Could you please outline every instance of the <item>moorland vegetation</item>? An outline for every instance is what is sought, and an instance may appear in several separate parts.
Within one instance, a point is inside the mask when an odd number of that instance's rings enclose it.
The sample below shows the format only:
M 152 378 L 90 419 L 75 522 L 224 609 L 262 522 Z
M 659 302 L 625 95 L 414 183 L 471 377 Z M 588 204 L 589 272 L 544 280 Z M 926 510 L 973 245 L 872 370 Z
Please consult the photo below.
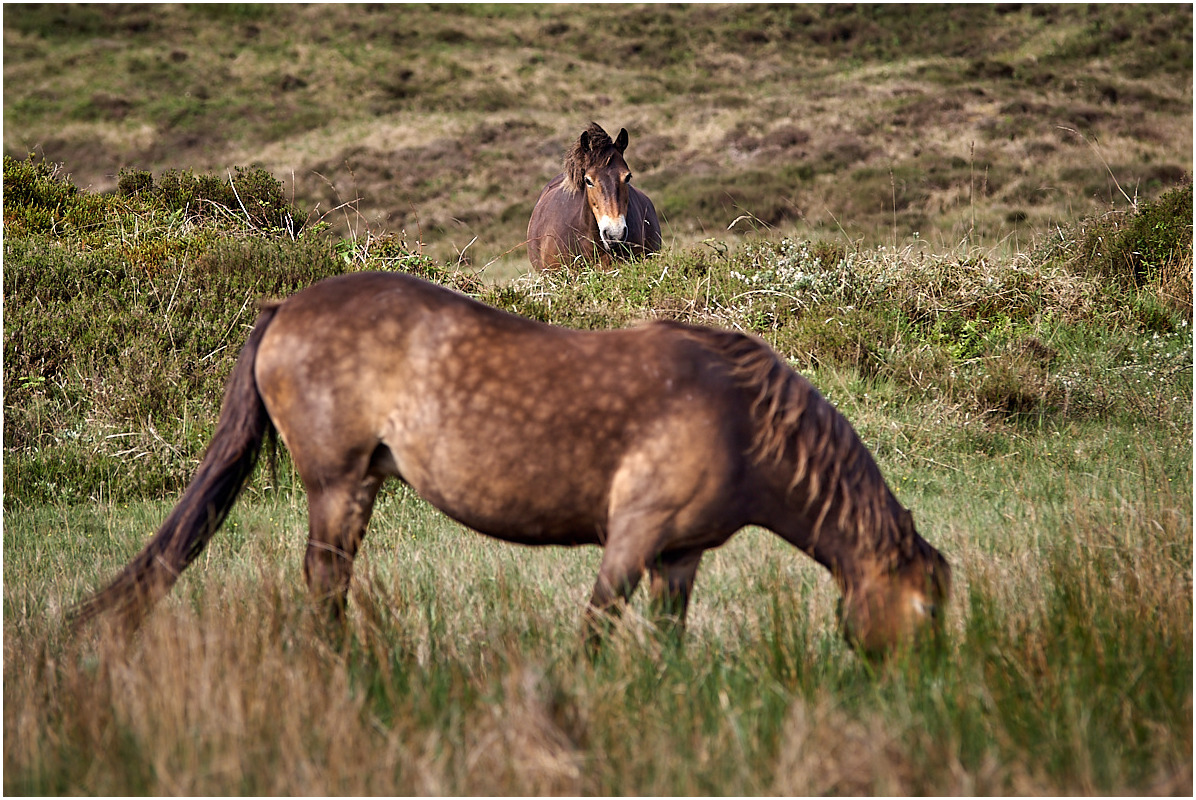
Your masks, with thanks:
M 419 254 L 391 235 L 343 241 L 313 226 L 297 234 L 268 208 L 278 186 L 250 171 L 237 208 L 178 194 L 172 179 L 108 197 L 77 190 L 41 161 L 6 162 L 5 243 L 5 789 L 32 792 L 464 792 L 1187 791 L 1191 778 L 1191 184 L 1133 211 L 1082 221 L 1023 256 L 994 259 L 980 250 L 942 254 L 784 239 L 729 248 L 702 244 L 605 271 L 596 265 L 493 284 Z M 282 453 L 276 471 L 261 470 L 219 537 L 130 649 L 65 633 L 63 610 L 128 560 L 187 481 L 214 427 L 222 385 L 263 296 L 282 296 L 325 276 L 356 269 L 405 269 L 529 317 L 577 327 L 610 327 L 660 315 L 754 331 L 779 349 L 849 416 L 927 535 L 956 565 L 957 581 L 946 652 L 914 654 L 875 673 L 837 639 L 827 576 L 759 532 L 735 541 L 703 568 L 685 647 L 658 643 L 637 611 L 598 663 L 577 661 L 577 614 L 595 565 L 590 553 L 535 551 L 476 539 L 397 484 L 385 490 L 357 577 L 347 645 L 322 640 L 302 593 L 303 494 Z M 730 736 L 738 755 L 710 749 Z
M 4 307 L 4 792 L 16 794 L 903 794 L 1192 794 L 1192 330 L 1191 39 L 1190 7 L 930 7 L 934 34 L 886 8 L 628 8 L 602 26 L 591 9 L 410 7 L 401 21 L 375 9 L 179 6 L 161 10 L 41 7 L 5 12 Z M 663 316 L 760 334 L 848 416 L 926 537 L 952 561 L 956 579 L 944 642 L 876 667 L 855 656 L 835 631 L 833 585 L 821 569 L 767 533 L 750 529 L 704 560 L 683 643 L 654 636 L 639 598 L 597 659 L 578 658 L 580 612 L 596 569 L 597 551 L 520 548 L 469 534 L 398 483 L 385 486 L 359 561 L 344 637 L 323 636 L 303 589 L 304 495 L 282 449 L 273 470 L 262 465 L 223 529 L 130 643 L 67 628 L 64 612 L 126 563 L 171 508 L 212 434 L 223 384 L 263 297 L 282 297 L 326 276 L 362 269 L 407 271 L 522 315 L 577 328 L 607 328 Z M 518 246 L 518 228 L 578 123 L 560 111 L 590 114 L 614 74 L 626 79 L 603 113 L 658 123 L 637 167 L 635 127 L 627 157 L 674 227 L 662 253 L 649 259 L 498 278 L 470 237 L 497 253 Z M 317 147 L 331 173 L 347 163 L 358 190 L 327 196 L 301 189 L 316 167 L 279 171 L 279 153 L 303 153 L 336 127 L 344 149 Z M 807 119 L 765 86 L 801 77 L 823 85 L 822 109 Z M 942 127 L 916 157 L 858 132 L 870 113 L 879 132 Z M 822 193 L 842 225 L 784 212 L 809 191 Z M 73 156 L 27 156 L 43 117 Z M 228 105 L 266 74 L 280 82 L 265 106 Z M 858 136 L 833 165 L 823 150 L 825 130 Z M 161 87 L 208 93 L 201 105 L 171 105 Z M 221 130 L 216 165 L 188 135 Z M 498 180 L 528 151 L 539 161 L 513 184 Z M 454 208 L 476 208 L 475 228 L 454 229 Z M 1031 183 L 1055 187 L 1036 205 L 1017 193 Z M 946 123 L 966 119 L 997 131 L 987 139 Z M 947 170 L 938 189 L 912 159 Z M 1081 137 L 1039 123 L 1055 113 Z M 341 125 L 327 125 L 332 99 L 342 101 Z M 903 207 L 900 193 L 920 185 L 926 195 Z M 728 180 L 760 195 L 721 194 Z M 415 180 L 404 167 L 443 165 Z M 1024 109 L 1025 91 L 1049 97 Z M 213 36 L 234 30 L 240 49 Z

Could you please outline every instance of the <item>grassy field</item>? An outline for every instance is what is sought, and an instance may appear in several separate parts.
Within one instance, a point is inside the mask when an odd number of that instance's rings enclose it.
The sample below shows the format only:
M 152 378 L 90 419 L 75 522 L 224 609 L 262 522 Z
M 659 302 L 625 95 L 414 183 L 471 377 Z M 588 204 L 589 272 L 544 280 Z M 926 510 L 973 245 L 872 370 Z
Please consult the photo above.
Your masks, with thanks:
M 235 7 L 5 7 L 4 312 L 4 787 L 5 794 L 1192 794 L 1192 352 L 1191 8 L 1183 6 L 841 8 L 599 7 Z M 363 269 L 406 270 L 526 316 L 576 328 L 605 328 L 663 316 L 758 333 L 851 419 L 924 536 L 950 559 L 956 580 L 943 643 L 873 667 L 838 638 L 830 577 L 771 533 L 750 528 L 704 559 L 683 644 L 658 638 L 640 596 L 597 659 L 582 655 L 580 614 L 597 570 L 598 550 L 530 549 L 491 541 L 453 524 L 400 484 L 385 486 L 355 574 L 347 629 L 337 638 L 320 628 L 302 584 L 306 502 L 285 455 L 257 473 L 224 527 L 131 642 L 66 628 L 64 613 L 135 554 L 184 488 L 213 430 L 222 388 L 262 297 L 284 296 L 328 275 Z M 615 268 L 526 275 L 517 249 L 534 194 L 588 119 L 632 130 L 629 162 L 672 226 L 664 253 Z
M 1192 740 L 1192 486 L 1191 185 L 1181 185 L 1134 213 L 1081 221 L 1017 258 L 781 240 L 680 250 L 608 271 L 539 274 L 495 286 L 407 251 L 397 238 L 378 238 L 367 251 L 318 231 L 300 235 L 232 214 L 187 215 L 191 195 L 172 185 L 107 197 L 75 189 L 44 164 L 6 160 L 4 790 L 13 793 L 585 793 L 1190 793 Z M 263 468 L 222 532 L 131 644 L 64 628 L 64 610 L 120 567 L 167 512 L 212 432 L 221 384 L 247 331 L 255 297 L 285 293 L 324 275 L 357 268 L 408 269 L 529 316 L 586 328 L 663 315 L 756 331 L 789 356 L 854 423 L 924 533 L 955 565 L 956 585 L 945 644 L 873 669 L 842 644 L 833 623 L 834 591 L 827 574 L 765 531 L 748 530 L 703 563 L 688 638 L 680 648 L 652 635 L 641 599 L 596 662 L 581 656 L 580 611 L 597 567 L 598 551 L 534 550 L 488 541 L 448 521 L 398 484 L 385 490 L 358 571 L 346 636 L 332 641 L 314 623 L 301 582 L 305 502 L 284 454 L 274 475 Z M 251 207 L 268 209 L 274 188 L 259 174 Z M 217 194 L 219 181 L 195 180 L 185 186 Z

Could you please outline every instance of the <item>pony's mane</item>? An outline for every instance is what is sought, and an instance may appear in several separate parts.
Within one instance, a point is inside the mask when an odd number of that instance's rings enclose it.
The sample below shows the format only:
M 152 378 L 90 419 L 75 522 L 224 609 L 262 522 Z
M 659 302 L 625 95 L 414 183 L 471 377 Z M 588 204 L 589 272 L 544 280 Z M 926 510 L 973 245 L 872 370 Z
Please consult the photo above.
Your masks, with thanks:
M 591 122 L 584 132 L 588 135 L 589 149 L 582 149 L 580 136 L 574 142 L 564 157 L 564 177 L 563 186 L 569 194 L 576 194 L 583 184 L 585 170 L 591 167 L 605 168 L 619 153 L 610 137 L 597 123 Z
M 835 512 L 834 524 L 842 534 L 855 538 L 853 545 L 880 553 L 893 552 L 908 553 L 913 544 L 913 525 L 903 525 L 894 512 L 896 504 L 873 457 L 845 417 L 826 400 L 810 382 L 787 365 L 765 341 L 745 334 L 669 321 L 657 321 L 678 330 L 724 360 L 733 378 L 742 386 L 756 393 L 749 410 L 754 430 L 751 455 L 757 463 L 779 465 L 788 460 L 794 467 L 788 486 L 790 493 L 799 490 L 805 495 L 805 509 L 814 513 L 813 535 L 817 537 L 831 512 Z

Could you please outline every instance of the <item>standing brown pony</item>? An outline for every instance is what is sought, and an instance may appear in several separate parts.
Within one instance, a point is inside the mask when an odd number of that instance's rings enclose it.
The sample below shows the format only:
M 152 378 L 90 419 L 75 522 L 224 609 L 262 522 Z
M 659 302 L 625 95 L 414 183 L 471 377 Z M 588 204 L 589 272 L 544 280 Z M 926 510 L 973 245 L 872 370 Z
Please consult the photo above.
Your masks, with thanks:
M 565 171 L 552 179 L 540 193 L 528 227 L 528 253 L 533 269 L 548 269 L 569 263 L 579 257 L 589 259 L 596 254 L 606 264 L 616 255 L 641 256 L 659 251 L 661 243 L 661 234 L 655 208 L 647 195 L 630 185 L 632 175 L 624 158 L 629 134 L 622 128 L 613 143 L 605 130 L 592 122 L 565 156 Z
M 765 526 L 827 567 L 844 595 L 840 618 L 848 638 L 870 652 L 883 651 L 935 621 L 949 592 L 950 568 L 941 555 L 916 533 L 911 516 L 888 489 L 874 460 L 844 417 L 761 340 L 737 333 L 669 322 L 611 331 L 578 331 L 530 321 L 402 273 L 358 273 L 331 278 L 263 310 L 230 376 L 216 432 L 190 486 L 154 537 L 113 582 L 75 611 L 81 621 L 113 608 L 132 624 L 171 586 L 219 527 L 252 471 L 264 437 L 274 429 L 282 436 L 308 493 L 310 530 L 304 572 L 310 590 L 337 618 L 344 614 L 352 570 L 381 483 L 390 475 L 405 481 L 437 509 L 481 533 L 524 545 L 598 545 L 606 548 L 586 614 L 591 629 L 630 596 L 646 570 L 655 607 L 682 624 L 701 556 L 747 525 Z

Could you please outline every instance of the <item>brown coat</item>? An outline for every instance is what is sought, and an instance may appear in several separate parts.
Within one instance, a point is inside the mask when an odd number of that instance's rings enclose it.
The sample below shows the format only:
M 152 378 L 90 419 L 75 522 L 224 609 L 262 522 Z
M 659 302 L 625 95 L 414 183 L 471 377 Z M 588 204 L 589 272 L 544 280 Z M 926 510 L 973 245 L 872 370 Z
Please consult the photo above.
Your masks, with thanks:
M 540 193 L 528 226 L 528 252 L 531 265 L 538 270 L 566 266 L 579 259 L 607 263 L 618 257 L 639 257 L 660 251 L 661 231 L 655 208 L 648 196 L 630 184 L 632 174 L 623 156 L 629 139 L 624 128 L 613 142 L 600 126 L 592 122 L 565 156 L 565 170 L 552 179 Z

